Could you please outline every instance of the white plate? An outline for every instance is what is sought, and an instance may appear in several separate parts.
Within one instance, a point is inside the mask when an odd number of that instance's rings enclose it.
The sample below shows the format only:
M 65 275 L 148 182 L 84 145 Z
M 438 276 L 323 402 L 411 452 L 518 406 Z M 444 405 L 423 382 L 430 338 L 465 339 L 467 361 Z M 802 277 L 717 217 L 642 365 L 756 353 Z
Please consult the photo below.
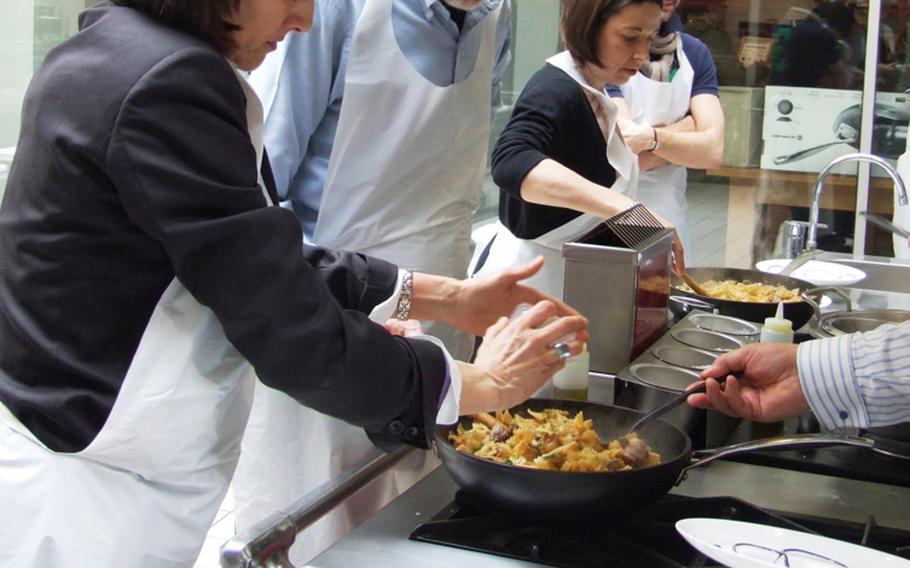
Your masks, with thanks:
M 791 276 L 795 278 L 807 281 L 816 286 L 848 286 L 860 281 L 867 276 L 864 272 L 853 267 L 840 264 L 821 261 L 811 260 L 794 271 Z M 778 273 L 791 261 L 787 259 L 771 259 L 758 262 L 755 267 L 761 271 L 769 273 Z
M 783 559 L 774 564 L 776 553 L 766 550 L 782 551 L 786 549 L 798 549 L 830 559 L 850 568 L 910 568 L 910 561 L 873 549 L 821 536 L 759 524 L 708 518 L 690 518 L 676 522 L 676 529 L 693 547 L 714 560 L 732 568 L 772 568 L 784 566 Z M 816 568 L 828 566 L 837 568 L 839 564 L 822 562 L 809 556 L 795 558 L 790 555 L 790 567 L 797 568 L 802 566 Z

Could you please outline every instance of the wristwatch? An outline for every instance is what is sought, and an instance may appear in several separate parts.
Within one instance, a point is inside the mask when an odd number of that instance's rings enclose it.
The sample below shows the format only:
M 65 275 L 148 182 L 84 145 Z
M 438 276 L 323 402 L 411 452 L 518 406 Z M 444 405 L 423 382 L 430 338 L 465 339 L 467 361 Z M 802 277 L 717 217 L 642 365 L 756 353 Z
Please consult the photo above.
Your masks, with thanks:
M 649 150 L 650 152 L 654 152 L 660 148 L 660 143 L 657 137 L 657 133 L 656 128 L 652 128 L 653 136 L 653 140 L 651 146 Z

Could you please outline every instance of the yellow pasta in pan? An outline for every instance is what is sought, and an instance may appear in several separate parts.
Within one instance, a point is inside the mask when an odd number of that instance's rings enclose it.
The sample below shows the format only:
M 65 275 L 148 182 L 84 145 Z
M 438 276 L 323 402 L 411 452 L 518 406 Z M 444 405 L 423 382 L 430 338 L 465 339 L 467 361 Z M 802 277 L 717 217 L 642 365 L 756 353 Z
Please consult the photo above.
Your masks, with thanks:
M 539 412 L 527 409 L 528 416 L 513 415 L 508 411 L 496 413 L 496 420 L 506 428 L 494 428 L 475 420 L 470 428 L 466 428 L 460 423 L 455 431 L 449 433 L 449 439 L 458 450 L 485 459 L 509 465 L 555 471 L 600 472 L 632 469 L 660 463 L 660 455 L 654 452 L 634 432 L 604 445 L 593 428 L 592 420 L 586 420 L 581 410 L 572 417 L 564 410 L 547 408 Z
M 701 284 L 710 297 L 720 299 L 746 302 L 763 303 L 793 302 L 800 301 L 799 289 L 789 289 L 782 285 L 774 285 L 758 283 L 750 283 L 731 280 L 716 281 L 708 280 Z M 680 289 L 689 292 L 694 292 L 687 284 L 680 284 Z

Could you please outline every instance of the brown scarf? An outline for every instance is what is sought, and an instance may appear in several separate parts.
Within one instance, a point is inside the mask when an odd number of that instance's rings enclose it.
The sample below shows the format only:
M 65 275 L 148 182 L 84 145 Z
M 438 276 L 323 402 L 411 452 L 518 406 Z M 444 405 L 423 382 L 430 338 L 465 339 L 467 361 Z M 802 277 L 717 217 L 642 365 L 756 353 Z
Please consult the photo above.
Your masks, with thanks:
M 664 36 L 656 36 L 652 41 L 650 47 L 650 53 L 659 57 L 645 63 L 640 67 L 640 71 L 652 80 L 662 82 L 669 82 L 671 69 L 674 62 L 679 39 L 677 33 L 672 32 Z

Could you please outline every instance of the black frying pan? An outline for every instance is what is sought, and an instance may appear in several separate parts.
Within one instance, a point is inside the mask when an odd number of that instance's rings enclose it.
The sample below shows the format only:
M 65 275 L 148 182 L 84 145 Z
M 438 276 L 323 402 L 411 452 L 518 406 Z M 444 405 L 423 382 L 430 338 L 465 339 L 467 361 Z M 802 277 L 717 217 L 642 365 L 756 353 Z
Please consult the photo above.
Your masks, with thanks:
M 635 470 L 591 473 L 538 470 L 496 463 L 457 451 L 447 437 L 454 426 L 441 426 L 436 429 L 435 439 L 440 459 L 456 483 L 481 503 L 488 503 L 495 508 L 566 518 L 577 517 L 605 517 L 628 514 L 656 501 L 670 490 L 684 467 L 689 465 L 692 445 L 689 436 L 679 429 L 658 419 L 644 425 L 638 435 L 661 457 L 661 464 Z M 632 410 L 579 401 L 532 399 L 514 408 L 513 413 L 554 408 L 569 410 L 572 415 L 581 409 L 586 419 L 592 419 L 595 431 L 606 441 L 618 431 L 622 432 L 643 415 Z M 461 420 L 466 428 L 471 428 L 472 419 L 466 417 Z
M 680 479 L 680 474 L 691 464 L 691 438 L 681 430 L 661 420 L 652 420 L 640 428 L 638 435 L 662 456 L 660 464 L 632 470 L 589 473 L 540 470 L 497 463 L 457 451 L 447 437 L 456 426 L 438 426 L 434 434 L 435 446 L 443 465 L 456 483 L 475 501 L 491 509 L 527 515 L 541 515 L 544 519 L 570 522 L 585 519 L 619 519 L 661 499 Z M 910 445 L 861 437 L 846 437 L 841 434 L 806 434 L 758 441 L 698 452 L 707 456 L 696 463 L 702 466 L 715 459 L 752 450 L 814 448 L 835 445 L 846 445 L 866 448 L 893 457 L 910 460 Z M 550 408 L 566 409 L 572 414 L 582 410 L 586 419 L 592 419 L 595 431 L 607 442 L 617 431 L 622 432 L 645 414 L 627 409 L 580 401 L 532 399 L 513 408 L 513 413 Z M 460 421 L 467 428 L 471 427 L 472 419 L 466 416 Z
M 687 272 L 698 282 L 732 280 L 749 283 L 758 283 L 784 286 L 791 289 L 798 288 L 801 293 L 816 287 L 804 280 L 756 270 L 725 268 L 698 267 L 696 268 L 687 268 Z M 692 297 L 715 306 L 721 314 L 763 324 L 765 318 L 775 316 L 777 303 L 745 302 L 712 298 L 685 291 L 679 288 L 683 283 L 680 278 L 671 274 L 671 285 L 674 294 Z M 798 301 L 784 303 L 784 317 L 792 321 L 795 331 L 807 323 L 813 314 L 813 307 L 803 299 Z

